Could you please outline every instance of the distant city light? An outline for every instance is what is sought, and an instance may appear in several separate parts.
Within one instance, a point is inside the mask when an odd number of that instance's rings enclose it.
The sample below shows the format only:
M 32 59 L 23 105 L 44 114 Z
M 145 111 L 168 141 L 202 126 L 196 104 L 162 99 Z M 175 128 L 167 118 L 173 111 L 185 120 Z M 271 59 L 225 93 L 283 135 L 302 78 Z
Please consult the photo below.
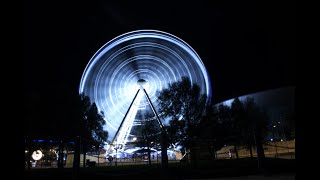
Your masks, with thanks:
M 44 140 L 40 139 L 36 139 L 32 141 L 38 143 L 51 142 L 49 143 L 56 142 L 60 142 L 62 141 L 54 140 Z M 71 141 L 67 143 L 71 144 L 75 144 L 75 142 Z
M 44 140 L 38 139 L 40 140 L 33 140 L 33 142 L 45 142 L 45 140 Z

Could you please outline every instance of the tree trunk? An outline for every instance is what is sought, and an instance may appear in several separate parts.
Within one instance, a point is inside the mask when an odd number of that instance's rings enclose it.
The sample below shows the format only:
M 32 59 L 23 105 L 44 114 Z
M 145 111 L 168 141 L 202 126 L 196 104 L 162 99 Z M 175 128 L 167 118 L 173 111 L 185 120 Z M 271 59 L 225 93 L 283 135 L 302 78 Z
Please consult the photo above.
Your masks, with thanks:
M 151 165 L 151 151 L 149 145 L 148 147 L 148 160 L 150 167 Z
M 81 138 L 77 137 L 75 143 L 74 159 L 73 160 L 73 179 L 78 179 L 80 166 L 80 139 Z
M 261 140 L 262 138 L 261 137 L 257 135 L 256 131 L 254 131 L 254 138 L 256 145 L 257 156 L 258 166 L 259 169 L 263 169 L 264 167 L 264 160 L 265 158 L 263 146 Z
M 83 167 L 86 167 L 86 149 L 87 148 L 83 147 Z
M 161 167 L 165 169 L 169 168 L 168 167 L 168 163 L 167 148 L 168 147 L 167 144 L 167 138 L 166 133 L 167 132 L 163 131 L 161 137 Z
M 253 158 L 253 154 L 252 147 L 254 143 L 253 144 L 253 139 L 251 138 L 253 138 L 250 134 L 248 142 L 247 147 L 249 150 L 251 160 Z
M 97 159 L 98 162 L 97 165 L 99 168 L 99 160 L 100 156 L 99 158 L 100 152 L 100 147 L 98 146 Z
M 257 152 L 258 164 L 258 168 L 264 168 L 264 160 L 265 158 L 263 146 L 260 140 L 259 142 L 258 140 L 257 145 Z
M 249 146 L 250 154 L 250 158 L 253 158 L 252 145 Z
M 237 146 L 238 145 L 234 144 L 234 148 L 236 156 L 236 159 L 239 159 L 238 153 Z

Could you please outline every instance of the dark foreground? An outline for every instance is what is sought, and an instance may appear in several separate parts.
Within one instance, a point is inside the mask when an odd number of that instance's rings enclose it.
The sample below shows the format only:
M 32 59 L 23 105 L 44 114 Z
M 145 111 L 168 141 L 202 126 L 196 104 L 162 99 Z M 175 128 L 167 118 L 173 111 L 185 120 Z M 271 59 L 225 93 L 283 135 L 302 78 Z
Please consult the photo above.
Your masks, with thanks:
M 71 168 L 57 169 L 32 169 L 24 171 L 24 179 L 41 180 L 75 179 L 82 180 L 105 178 L 103 179 L 137 179 L 142 180 L 146 179 L 151 180 L 166 179 L 170 180 L 197 179 L 225 179 L 228 177 L 235 177 L 231 179 L 294 179 L 295 175 L 295 160 L 275 159 L 268 159 L 266 160 L 264 169 L 258 169 L 256 160 L 244 159 L 238 160 L 218 160 L 200 164 L 195 168 L 190 165 L 177 163 L 178 164 L 169 164 L 169 168 L 165 170 L 157 166 L 140 165 L 138 166 L 122 166 L 81 168 L 78 177 L 73 176 L 73 172 Z

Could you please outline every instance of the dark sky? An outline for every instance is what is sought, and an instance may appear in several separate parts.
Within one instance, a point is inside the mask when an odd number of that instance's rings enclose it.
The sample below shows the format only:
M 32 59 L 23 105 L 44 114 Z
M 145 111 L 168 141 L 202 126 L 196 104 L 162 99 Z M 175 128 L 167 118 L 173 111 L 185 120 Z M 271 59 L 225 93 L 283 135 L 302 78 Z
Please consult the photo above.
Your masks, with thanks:
M 113 38 L 126 32 L 141 29 L 154 29 L 168 32 L 181 38 L 194 48 L 203 61 L 210 74 L 213 94 L 213 102 L 219 102 L 237 96 L 262 90 L 292 85 L 296 85 L 295 30 L 295 4 L 291 1 L 286 2 L 224 1 L 182 1 L 178 3 L 171 1 L 117 1 L 111 2 L 102 0 L 85 2 L 75 1 L 61 2 L 51 1 L 25 1 L 24 12 L 24 84 L 25 94 L 26 124 L 44 122 L 51 122 L 53 126 L 59 126 L 58 120 L 61 116 L 61 112 L 67 112 L 73 96 L 77 94 L 78 87 L 83 70 L 94 53 L 107 42 Z

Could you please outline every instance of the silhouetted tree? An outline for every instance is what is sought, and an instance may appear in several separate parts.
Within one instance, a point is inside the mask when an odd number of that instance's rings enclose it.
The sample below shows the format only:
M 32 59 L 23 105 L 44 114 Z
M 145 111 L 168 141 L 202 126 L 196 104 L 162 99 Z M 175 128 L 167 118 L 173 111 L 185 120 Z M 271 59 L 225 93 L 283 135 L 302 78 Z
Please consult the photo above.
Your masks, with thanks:
M 288 112 L 286 113 L 285 113 L 281 123 L 282 131 L 284 132 L 282 132 L 285 139 L 286 140 L 290 140 L 295 139 L 295 112 Z
M 191 83 L 190 79 L 187 77 L 182 77 L 181 80 L 168 85 L 168 88 L 164 89 L 160 92 L 158 97 L 159 101 L 159 111 L 166 117 L 171 117 L 169 124 L 171 125 L 168 128 L 169 137 L 176 141 L 176 142 L 189 150 L 194 163 L 196 163 L 196 158 L 192 156 L 192 152 L 191 147 L 193 147 L 198 134 L 198 125 L 205 112 L 206 100 L 206 95 L 202 94 L 199 85 Z
M 84 166 L 85 168 L 85 164 L 86 152 L 87 152 L 93 148 L 98 147 L 106 141 L 108 137 L 108 132 L 103 129 L 103 125 L 106 123 L 103 117 L 103 113 L 99 112 L 97 107 L 95 103 L 92 103 L 87 111 L 86 110 L 85 116 L 83 120 L 84 121 L 83 126 L 83 134 L 82 138 L 83 142 L 82 141 L 83 147 L 83 152 Z
M 73 177 L 76 178 L 77 178 L 79 174 L 80 162 L 80 155 L 82 140 L 84 130 L 85 132 L 84 124 L 86 116 L 86 113 L 89 108 L 91 104 L 90 99 L 89 97 L 84 95 L 85 94 L 81 94 L 74 100 L 73 117 L 73 118 L 75 122 L 74 124 L 76 133 L 75 142 L 74 154 L 73 167 Z
M 236 155 L 237 160 L 239 158 L 238 154 L 238 150 L 237 147 L 240 143 L 241 137 L 239 136 L 240 134 L 240 130 L 238 122 L 236 120 L 238 119 L 233 118 L 233 115 L 231 107 L 228 106 L 223 104 L 220 104 L 218 107 L 218 116 L 219 122 L 221 122 L 222 129 L 226 130 L 225 131 L 225 143 L 231 144 L 234 146 L 234 150 Z
M 265 158 L 263 146 L 264 139 L 266 135 L 268 130 L 267 126 L 268 118 L 267 113 L 260 107 L 255 103 L 253 98 L 247 98 L 244 103 L 245 114 L 245 118 L 248 123 L 250 128 L 252 128 L 252 134 L 256 147 L 257 152 L 258 164 L 259 168 L 263 168 L 264 164 L 264 158 Z
M 80 123 L 79 121 L 80 126 L 78 134 L 79 134 L 76 139 L 75 147 L 74 164 L 73 164 L 75 169 L 78 169 L 80 164 L 80 147 L 82 144 L 83 156 L 83 166 L 86 167 L 85 160 L 86 156 L 86 152 L 90 150 L 95 147 L 98 147 L 106 141 L 108 137 L 108 132 L 103 129 L 103 125 L 106 123 L 103 117 L 103 112 L 99 112 L 99 111 L 95 103 L 91 103 L 89 97 L 81 94 L 78 101 L 77 108 L 77 112 Z
M 223 121 L 222 123 L 219 119 L 219 112 L 217 107 L 215 106 L 207 106 L 206 108 L 206 112 L 201 121 L 199 127 L 199 132 L 200 132 L 199 136 L 202 141 L 206 141 L 207 142 L 207 146 L 212 158 L 215 158 L 216 154 L 216 152 L 222 148 L 224 144 L 225 140 L 224 139 L 227 135 L 227 131 L 225 131 Z
M 230 113 L 231 111 L 232 127 L 232 137 L 237 160 L 239 158 L 238 153 L 237 145 L 246 144 L 251 137 L 250 132 L 252 132 L 252 128 L 250 128 L 250 122 L 249 124 L 246 117 L 245 119 L 245 112 L 243 104 L 239 99 L 240 98 L 235 98 L 232 103 L 231 106 Z M 252 157 L 252 152 L 250 147 L 250 150 L 251 155 Z M 250 143 L 249 148 L 250 146 L 251 144 Z

